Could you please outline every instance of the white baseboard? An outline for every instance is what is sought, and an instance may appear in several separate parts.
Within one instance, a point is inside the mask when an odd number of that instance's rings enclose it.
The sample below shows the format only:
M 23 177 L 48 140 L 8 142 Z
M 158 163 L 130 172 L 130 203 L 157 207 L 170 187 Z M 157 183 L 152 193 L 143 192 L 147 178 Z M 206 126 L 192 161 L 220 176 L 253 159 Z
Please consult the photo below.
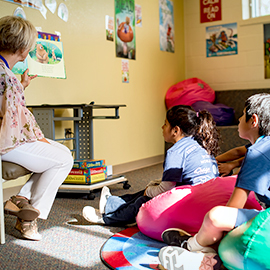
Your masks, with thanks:
M 134 161 L 122 164 L 116 165 L 113 166 L 113 174 L 122 174 L 131 171 L 147 167 L 162 163 L 163 163 L 164 159 L 164 155 L 160 155 L 156 156 Z

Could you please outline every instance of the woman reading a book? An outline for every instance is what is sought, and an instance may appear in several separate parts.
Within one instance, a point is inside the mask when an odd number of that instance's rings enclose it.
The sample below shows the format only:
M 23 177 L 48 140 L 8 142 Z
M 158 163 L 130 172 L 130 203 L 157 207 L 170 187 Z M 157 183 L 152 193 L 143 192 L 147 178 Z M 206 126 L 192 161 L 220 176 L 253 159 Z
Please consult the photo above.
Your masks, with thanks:
M 108 187 L 103 187 L 100 200 L 99 211 L 90 206 L 83 207 L 83 215 L 85 219 L 91 222 L 118 226 L 132 224 L 136 221 L 137 214 L 141 205 L 152 198 L 177 186 L 188 185 L 193 185 L 203 183 L 213 178 L 218 176 L 218 169 L 216 161 L 214 157 L 218 149 L 218 143 L 219 135 L 215 123 L 211 114 L 207 111 L 203 111 L 196 113 L 191 107 L 181 105 L 170 108 L 167 112 L 165 123 L 162 127 L 165 141 L 174 144 L 167 152 L 164 164 L 164 168 L 162 180 L 158 182 L 156 181 L 150 182 L 145 189 L 134 194 L 129 194 L 119 197 L 111 195 Z
M 73 159 L 68 148 L 58 143 L 45 138 L 32 113 L 26 108 L 24 94 L 25 89 L 36 76 L 28 76 L 28 70 L 25 71 L 21 77 L 21 83 L 11 70 L 17 62 L 24 61 L 30 50 L 35 44 L 37 33 L 35 27 L 28 21 L 16 16 L 5 16 L 0 19 L 0 152 L 2 160 L 18 164 L 33 172 L 30 178 L 16 196 L 12 196 L 5 204 L 5 212 L 17 216 L 17 221 L 15 227 L 22 235 L 25 238 L 33 240 L 40 240 L 41 236 L 37 230 L 37 218 L 47 219 L 56 195 L 58 188 L 65 179 L 72 167 L 73 163 Z

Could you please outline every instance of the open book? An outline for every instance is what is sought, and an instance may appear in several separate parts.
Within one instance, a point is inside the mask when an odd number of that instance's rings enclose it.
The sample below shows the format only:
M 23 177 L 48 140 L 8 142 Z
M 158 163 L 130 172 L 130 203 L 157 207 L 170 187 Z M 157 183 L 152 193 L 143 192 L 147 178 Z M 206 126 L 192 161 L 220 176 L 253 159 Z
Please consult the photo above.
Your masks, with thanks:
M 61 78 L 65 79 L 66 75 L 64 63 L 63 46 L 58 35 L 41 32 L 38 32 L 38 37 L 34 49 L 30 51 L 27 57 L 24 62 L 19 62 L 14 66 L 12 70 L 14 74 L 22 74 L 28 67 L 29 71 L 29 75 L 37 75 L 41 77 Z

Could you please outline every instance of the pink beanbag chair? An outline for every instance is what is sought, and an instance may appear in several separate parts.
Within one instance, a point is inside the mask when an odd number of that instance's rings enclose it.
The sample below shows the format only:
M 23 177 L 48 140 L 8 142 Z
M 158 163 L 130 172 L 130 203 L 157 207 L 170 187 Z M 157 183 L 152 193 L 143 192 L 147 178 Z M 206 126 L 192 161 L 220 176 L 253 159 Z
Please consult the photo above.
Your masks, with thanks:
M 168 109 L 176 105 L 188 105 L 190 106 L 194 103 L 198 101 L 206 101 L 212 103 L 214 102 L 215 98 L 215 93 L 213 89 L 207 84 L 203 81 L 197 78 L 191 78 L 186 80 L 185 80 L 178 83 L 174 85 L 169 88 L 166 94 L 165 101 L 167 109 Z
M 180 228 L 188 232 L 193 235 L 197 233 L 203 221 L 205 214 L 214 207 L 220 205 L 226 205 L 233 191 L 237 176 L 231 176 L 227 177 L 217 177 L 205 183 L 193 186 L 188 186 L 176 187 L 171 190 L 161 194 L 142 205 L 136 218 L 138 227 L 141 232 L 150 237 L 161 241 L 161 235 L 163 231 L 169 228 Z M 244 208 L 262 210 L 262 208 L 255 198 L 254 192 L 250 192 L 248 199 Z

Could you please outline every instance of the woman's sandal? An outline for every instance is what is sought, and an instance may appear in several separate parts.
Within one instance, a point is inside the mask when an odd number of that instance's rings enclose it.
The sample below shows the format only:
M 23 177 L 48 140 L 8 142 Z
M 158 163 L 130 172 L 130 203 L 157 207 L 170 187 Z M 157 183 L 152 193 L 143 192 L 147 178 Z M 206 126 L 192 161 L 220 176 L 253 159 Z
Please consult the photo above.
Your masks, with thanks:
M 15 196 L 13 196 L 9 199 L 11 200 L 6 201 L 4 208 L 6 214 L 8 214 L 16 216 L 21 219 L 30 221 L 35 219 L 39 216 L 40 212 L 31 205 L 28 200 L 23 198 L 19 198 Z

